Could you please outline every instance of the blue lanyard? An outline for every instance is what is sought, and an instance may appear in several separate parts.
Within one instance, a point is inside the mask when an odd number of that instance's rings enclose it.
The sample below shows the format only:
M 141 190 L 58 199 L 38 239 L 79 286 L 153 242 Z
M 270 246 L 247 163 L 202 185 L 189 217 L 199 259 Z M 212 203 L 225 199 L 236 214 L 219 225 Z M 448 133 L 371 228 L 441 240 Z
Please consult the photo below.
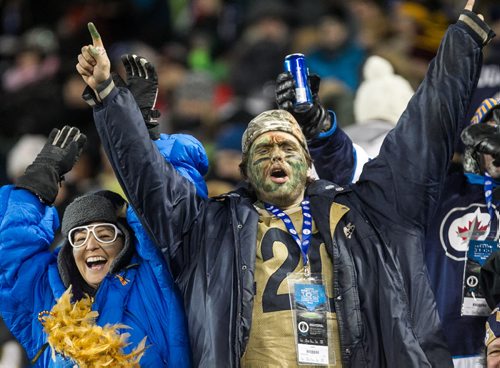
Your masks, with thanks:
M 302 234 L 302 241 L 300 238 L 289 216 L 284 212 L 280 209 L 268 203 L 264 203 L 265 209 L 274 215 L 282 220 L 291 236 L 292 236 L 299 247 L 301 251 L 303 259 L 304 266 L 306 266 L 308 262 L 308 258 L 307 254 L 310 243 L 310 238 L 312 234 L 312 218 L 310 212 L 309 199 L 305 198 L 301 203 L 303 217 Z
M 495 226 L 496 228 L 495 213 L 495 211 L 492 204 L 493 204 L 493 191 L 497 186 L 497 185 L 493 180 L 491 176 L 486 172 L 485 171 L 484 177 L 485 175 L 484 188 L 485 200 L 486 202 L 488 211 L 490 215 L 491 222 L 490 222 L 492 227 Z M 499 203 L 495 203 L 496 206 Z

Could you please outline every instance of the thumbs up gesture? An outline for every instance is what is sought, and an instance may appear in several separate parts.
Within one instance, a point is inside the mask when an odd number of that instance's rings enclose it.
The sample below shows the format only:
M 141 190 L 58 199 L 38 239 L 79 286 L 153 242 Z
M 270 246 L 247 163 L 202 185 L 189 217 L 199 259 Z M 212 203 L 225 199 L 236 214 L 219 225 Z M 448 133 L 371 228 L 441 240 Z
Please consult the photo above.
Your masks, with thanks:
M 89 31 L 92 38 L 92 45 L 87 45 L 82 47 L 81 52 L 78 56 L 78 63 L 76 66 L 77 71 L 82 77 L 86 84 L 94 90 L 95 90 L 99 84 L 107 80 L 110 76 L 110 62 L 100 36 L 94 24 L 90 22 L 88 26 Z

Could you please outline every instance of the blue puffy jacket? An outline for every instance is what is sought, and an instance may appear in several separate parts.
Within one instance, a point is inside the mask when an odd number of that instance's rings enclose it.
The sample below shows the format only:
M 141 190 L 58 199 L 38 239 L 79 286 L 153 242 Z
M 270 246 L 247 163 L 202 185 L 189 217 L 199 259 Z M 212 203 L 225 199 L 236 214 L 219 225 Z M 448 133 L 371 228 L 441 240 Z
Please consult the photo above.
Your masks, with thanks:
M 57 254 L 49 251 L 49 247 L 59 226 L 59 220 L 55 208 L 43 204 L 31 192 L 5 185 L 0 190 L 0 313 L 10 330 L 26 350 L 29 357 L 33 358 L 48 339 L 37 317 L 40 312 L 49 311 L 66 289 L 59 274 L 57 264 Z M 135 234 L 135 253 L 129 265 L 135 265 L 115 274 L 108 274 L 101 284 L 96 294 L 92 309 L 99 312 L 98 325 L 122 323 L 130 327 L 130 345 L 124 350 L 129 353 L 146 335 L 148 348 L 141 360 L 141 367 L 187 367 L 191 365 L 190 352 L 183 306 L 163 259 L 146 235 L 130 208 L 127 214 L 127 221 Z M 51 359 L 51 350 L 47 348 L 37 362 L 39 367 L 71 367 L 75 365 L 59 356 L 54 363 Z M 129 280 L 124 285 L 119 279 Z
M 28 191 L 4 185 L 0 191 L 0 314 L 13 334 L 27 351 L 31 360 L 48 340 L 38 319 L 38 313 L 50 310 L 66 289 L 59 272 L 57 262 L 58 250 L 50 252 L 49 247 L 59 226 L 59 219 L 55 208 L 42 204 L 37 197 Z M 131 327 L 129 340 L 130 344 L 124 352 L 129 353 L 146 335 L 148 347 L 140 362 L 142 367 L 191 367 L 191 357 L 183 307 L 163 257 L 149 239 L 131 208 L 127 213 L 127 221 L 134 233 L 135 252 L 129 266 L 117 274 L 109 274 L 101 283 L 94 299 L 93 310 L 100 312 L 97 325 L 120 323 Z M 169 135 L 162 134 L 154 143 L 163 157 L 171 162 L 183 176 L 193 183 L 199 196 L 207 197 L 207 190 L 203 177 L 209 165 L 202 143 L 191 137 L 183 134 Z M 46 349 L 37 361 L 38 367 L 73 367 L 74 363 L 58 355 L 52 362 L 50 349 Z M 124 279 L 128 281 L 125 285 L 121 284 Z
M 186 134 L 175 134 L 169 135 L 165 134 L 161 134 L 160 139 L 153 141 L 163 157 L 174 166 L 179 173 L 195 185 L 197 194 L 202 197 L 208 197 L 208 192 L 207 187 L 203 177 L 208 171 L 208 159 L 205 151 L 201 143 L 195 138 Z

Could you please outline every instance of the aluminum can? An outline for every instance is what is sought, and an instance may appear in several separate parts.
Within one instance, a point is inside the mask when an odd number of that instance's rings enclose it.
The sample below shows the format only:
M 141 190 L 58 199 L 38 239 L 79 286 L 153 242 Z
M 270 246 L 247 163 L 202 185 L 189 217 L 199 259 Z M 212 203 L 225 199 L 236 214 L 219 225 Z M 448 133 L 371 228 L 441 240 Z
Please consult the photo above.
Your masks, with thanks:
M 284 60 L 284 69 L 292 74 L 295 81 L 295 91 L 296 99 L 294 105 L 294 110 L 298 112 L 306 111 L 312 107 L 313 101 L 311 91 L 308 82 L 308 70 L 305 57 L 302 53 L 294 53 L 286 56 Z

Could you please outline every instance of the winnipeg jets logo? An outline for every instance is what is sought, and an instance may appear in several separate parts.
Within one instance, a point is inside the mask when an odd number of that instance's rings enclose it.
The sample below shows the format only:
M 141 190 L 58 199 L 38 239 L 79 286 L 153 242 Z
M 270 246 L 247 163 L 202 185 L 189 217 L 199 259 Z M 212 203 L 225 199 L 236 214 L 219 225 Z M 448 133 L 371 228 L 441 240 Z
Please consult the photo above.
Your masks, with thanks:
M 483 225 L 477 215 L 476 215 L 471 222 L 469 220 L 467 225 L 463 227 L 458 226 L 457 235 L 461 238 L 464 243 L 470 240 L 476 240 L 482 237 L 486 234 L 489 227 L 489 222 Z
M 497 230 L 497 234 L 489 234 L 492 230 L 490 222 L 490 216 L 485 205 L 476 203 L 466 207 L 458 207 L 450 210 L 443 220 L 440 227 L 440 242 L 445 252 L 447 257 L 457 261 L 462 261 L 466 259 L 466 254 L 470 240 L 482 240 L 493 237 L 498 238 L 498 226 L 496 226 Z M 498 216 L 495 220 L 498 222 Z

